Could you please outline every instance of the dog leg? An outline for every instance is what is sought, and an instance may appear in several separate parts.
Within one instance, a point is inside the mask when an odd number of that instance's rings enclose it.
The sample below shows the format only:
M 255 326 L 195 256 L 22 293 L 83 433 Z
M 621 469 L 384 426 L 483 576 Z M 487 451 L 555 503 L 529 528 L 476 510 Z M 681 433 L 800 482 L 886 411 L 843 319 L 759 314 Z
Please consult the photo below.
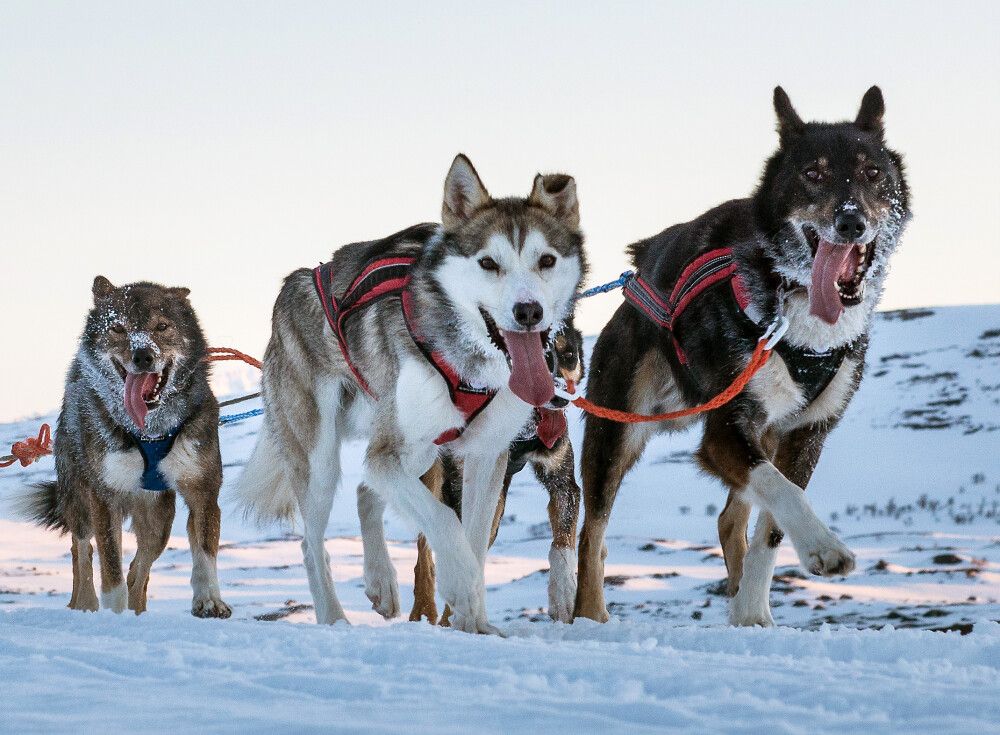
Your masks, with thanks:
M 738 590 L 730 602 L 729 613 L 730 624 L 738 626 L 755 626 L 770 627 L 774 625 L 769 606 L 769 595 L 776 555 L 782 536 L 773 519 L 767 512 L 760 512 L 753 537 L 743 563 L 742 577 L 738 583 Z
M 632 424 L 617 424 L 588 414 L 583 448 L 584 520 L 579 542 L 578 581 L 574 611 L 574 617 L 584 617 L 605 623 L 609 618 L 604 595 L 604 561 L 607 555 L 605 534 L 613 504 L 622 480 L 641 455 L 650 434 L 650 429 Z
M 464 460 L 461 522 L 467 541 L 477 560 L 480 580 L 484 578 L 487 551 L 489 547 L 509 453 L 505 451 L 498 457 L 483 455 L 467 455 Z M 499 633 L 498 629 L 488 623 L 485 605 L 485 591 L 472 611 L 466 611 L 453 606 L 455 614 L 451 620 L 452 627 L 469 632 L 482 632 Z
M 795 548 L 803 567 L 813 574 L 825 576 L 837 576 L 847 574 L 855 568 L 855 556 L 820 520 L 809 505 L 802 489 L 790 481 L 771 462 L 763 462 L 750 471 L 748 489 L 756 504 L 773 516 L 779 527 L 786 532 Z
M 416 622 L 425 617 L 432 626 L 438 622 L 438 613 L 435 596 L 435 570 L 433 556 L 430 547 L 424 534 L 420 533 L 417 539 L 417 561 L 414 568 L 415 581 L 414 586 L 414 602 L 409 617 L 410 622 Z
M 92 492 L 90 498 L 91 517 L 94 528 L 101 572 L 101 607 L 119 614 L 125 610 L 127 602 L 127 589 L 122 569 L 121 534 L 122 519 L 119 513 L 113 512 L 96 492 Z
M 192 570 L 191 583 L 193 591 L 192 614 L 197 617 L 206 618 L 229 618 L 232 613 L 231 609 L 222 599 L 218 581 L 217 561 L 220 533 L 221 514 L 216 497 L 208 494 L 201 496 L 201 503 L 194 503 L 192 499 L 187 498 L 189 505 L 189 514 L 187 528 L 192 557 Z
M 718 531 L 728 575 L 727 592 L 730 597 L 736 596 L 743 575 L 744 561 L 748 549 L 747 530 L 752 506 L 746 502 L 738 492 L 730 491 L 726 504 L 718 519 Z
M 474 628 L 475 632 L 486 633 L 497 632 L 485 618 L 483 575 L 476 556 L 466 537 L 462 524 L 453 510 L 438 500 L 424 484 L 405 471 L 394 440 L 380 440 L 376 436 L 369 445 L 366 483 L 383 497 L 398 512 L 423 531 L 435 552 L 439 590 L 453 611 L 469 623 L 467 630 Z M 432 454 L 423 462 L 414 457 L 406 465 L 427 468 L 435 461 Z
M 364 579 L 366 595 L 372 604 L 372 608 L 385 618 L 390 619 L 399 615 L 400 607 L 400 599 L 396 571 L 391 561 L 384 533 L 383 518 L 386 502 L 362 482 L 357 488 L 357 505 L 362 534 L 364 565 Z
M 552 619 L 566 623 L 572 623 L 577 587 L 577 569 L 576 536 L 581 492 L 575 478 L 575 465 L 572 446 L 567 438 L 563 438 L 557 454 L 548 457 L 546 462 L 532 462 L 532 467 L 538 480 L 549 493 L 548 511 L 552 533 L 552 542 L 549 553 L 550 569 L 548 583 L 549 614 Z
M 137 553 L 130 564 L 127 577 L 128 597 L 128 608 L 138 614 L 146 611 L 148 581 L 152 564 L 157 560 L 166 547 L 175 513 L 175 496 L 172 491 L 157 493 L 153 498 L 144 498 L 135 502 L 132 513 L 132 525 L 137 541 Z
M 69 606 L 72 609 L 88 611 L 97 611 L 100 607 L 94 583 L 93 572 L 93 548 L 90 538 L 84 538 L 74 535 L 72 541 L 73 571 L 74 589 Z

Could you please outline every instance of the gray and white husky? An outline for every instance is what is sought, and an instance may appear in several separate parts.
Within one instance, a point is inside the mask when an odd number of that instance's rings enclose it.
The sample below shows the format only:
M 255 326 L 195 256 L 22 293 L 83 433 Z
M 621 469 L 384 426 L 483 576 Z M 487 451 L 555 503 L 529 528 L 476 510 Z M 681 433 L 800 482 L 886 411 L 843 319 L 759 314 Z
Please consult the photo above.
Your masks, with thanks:
M 441 224 L 419 225 L 384 239 L 342 246 L 325 267 L 295 270 L 286 279 L 274 306 L 271 337 L 263 362 L 264 425 L 239 485 L 246 511 L 262 520 L 292 516 L 296 506 L 304 522 L 303 554 L 318 623 L 332 623 L 346 618 L 334 588 L 323 539 L 340 473 L 340 444 L 346 438 L 368 438 L 364 481 L 378 503 L 387 503 L 426 535 L 437 555 L 439 590 L 454 612 L 453 627 L 470 632 L 497 632 L 487 619 L 484 583 L 485 556 L 507 462 L 507 448 L 537 407 L 550 401 L 555 391 L 544 353 L 546 341 L 568 315 L 586 268 L 574 179 L 565 175 L 536 175 L 529 197 L 492 199 L 468 158 L 458 155 L 445 181 Z M 463 460 L 463 519 L 436 498 L 419 479 L 433 466 L 442 444 Z M 372 600 L 399 598 L 380 522 L 364 526 L 366 586 Z

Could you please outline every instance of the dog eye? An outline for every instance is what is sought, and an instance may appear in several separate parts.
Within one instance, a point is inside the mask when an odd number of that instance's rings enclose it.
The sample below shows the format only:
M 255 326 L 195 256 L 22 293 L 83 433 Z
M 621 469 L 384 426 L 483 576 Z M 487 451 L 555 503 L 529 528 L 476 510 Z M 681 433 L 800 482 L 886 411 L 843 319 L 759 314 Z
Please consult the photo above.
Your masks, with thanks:
M 822 181 L 823 175 L 819 169 L 815 166 L 811 166 L 802 171 L 805 178 L 812 182 L 817 182 Z
M 155 327 L 156 331 L 161 332 L 166 331 L 170 327 L 169 323 L 164 322 L 160 322 Z
M 119 334 L 124 334 L 126 330 L 124 326 L 119 323 L 115 323 L 110 326 L 110 331 Z
M 551 268 L 555 265 L 556 261 L 556 256 L 549 254 L 543 254 L 539 259 L 538 264 L 540 268 L 546 269 Z
M 873 165 L 866 167 L 865 172 L 866 177 L 871 181 L 874 181 L 878 179 L 882 171 L 876 166 Z
M 500 268 L 496 261 L 487 256 L 482 258 L 478 262 L 482 269 L 491 272 L 499 272 Z

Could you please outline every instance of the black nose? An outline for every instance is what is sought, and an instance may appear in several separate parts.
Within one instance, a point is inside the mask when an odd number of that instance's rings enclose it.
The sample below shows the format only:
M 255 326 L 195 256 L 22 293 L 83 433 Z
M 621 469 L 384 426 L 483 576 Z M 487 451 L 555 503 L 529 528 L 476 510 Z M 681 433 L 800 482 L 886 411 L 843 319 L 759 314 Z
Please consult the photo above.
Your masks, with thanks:
M 515 303 L 513 310 L 514 320 L 520 325 L 529 329 L 535 326 L 542 320 L 543 314 L 543 308 L 537 301 Z
M 132 360 L 135 368 L 141 372 L 151 372 L 155 361 L 155 356 L 153 350 L 147 347 L 142 347 L 133 351 Z
M 866 228 L 866 224 L 864 218 L 859 214 L 855 212 L 846 212 L 838 215 L 835 220 L 835 228 L 840 237 L 847 241 L 852 242 L 856 241 L 864 235 Z

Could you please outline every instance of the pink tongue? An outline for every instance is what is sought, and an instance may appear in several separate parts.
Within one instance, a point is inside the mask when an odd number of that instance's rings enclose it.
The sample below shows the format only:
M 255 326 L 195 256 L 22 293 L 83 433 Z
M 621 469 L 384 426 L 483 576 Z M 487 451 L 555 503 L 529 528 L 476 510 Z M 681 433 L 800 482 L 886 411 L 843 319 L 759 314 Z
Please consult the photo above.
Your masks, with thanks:
M 820 240 L 814 260 L 811 273 L 811 285 L 809 289 L 810 313 L 830 324 L 836 323 L 842 311 L 843 307 L 837 287 L 837 281 L 842 275 L 848 258 L 854 248 L 853 244 L 839 245 Z
M 538 407 L 547 403 L 554 397 L 554 381 L 545 360 L 540 332 L 512 332 L 504 331 L 503 336 L 512 365 L 509 386 L 513 393 L 528 404 Z
M 144 429 L 146 416 L 148 412 L 143 396 L 151 394 L 155 387 L 159 376 L 155 373 L 141 373 L 137 374 L 127 373 L 125 378 L 124 397 L 124 404 L 126 411 L 138 428 Z

